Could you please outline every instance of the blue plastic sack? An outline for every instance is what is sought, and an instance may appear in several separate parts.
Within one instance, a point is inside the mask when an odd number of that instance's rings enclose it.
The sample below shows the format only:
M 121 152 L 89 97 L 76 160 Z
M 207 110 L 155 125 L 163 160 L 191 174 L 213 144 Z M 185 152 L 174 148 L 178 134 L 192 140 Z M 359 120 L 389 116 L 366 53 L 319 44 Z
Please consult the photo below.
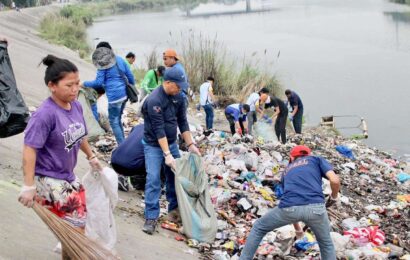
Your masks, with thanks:
M 338 152 L 344 156 L 352 160 L 356 160 L 355 159 L 354 155 L 351 149 L 346 146 L 342 145 L 339 145 L 335 147 Z
M 406 182 L 406 181 L 410 180 L 410 174 L 404 173 L 406 172 L 402 172 L 398 174 L 397 174 L 396 178 L 398 178 L 396 179 L 402 183 Z
M 308 242 L 307 238 L 305 236 L 304 238 L 300 240 L 295 242 L 295 248 L 299 251 L 306 251 L 310 248 L 314 246 L 314 245 L 318 243 L 316 242 Z

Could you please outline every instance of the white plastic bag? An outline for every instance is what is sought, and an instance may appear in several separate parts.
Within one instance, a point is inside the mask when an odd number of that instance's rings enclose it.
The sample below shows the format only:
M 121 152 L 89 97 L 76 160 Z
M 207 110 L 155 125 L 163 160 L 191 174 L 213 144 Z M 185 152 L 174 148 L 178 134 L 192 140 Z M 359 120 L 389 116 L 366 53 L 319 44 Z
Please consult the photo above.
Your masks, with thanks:
M 118 201 L 118 181 L 116 172 L 112 168 L 105 167 L 101 173 L 94 173 L 90 171 L 84 176 L 82 182 L 85 190 L 87 213 L 87 219 L 85 231 L 87 236 L 88 237 L 99 242 L 109 250 L 113 250 L 117 239 L 116 227 L 114 218 L 113 211 Z

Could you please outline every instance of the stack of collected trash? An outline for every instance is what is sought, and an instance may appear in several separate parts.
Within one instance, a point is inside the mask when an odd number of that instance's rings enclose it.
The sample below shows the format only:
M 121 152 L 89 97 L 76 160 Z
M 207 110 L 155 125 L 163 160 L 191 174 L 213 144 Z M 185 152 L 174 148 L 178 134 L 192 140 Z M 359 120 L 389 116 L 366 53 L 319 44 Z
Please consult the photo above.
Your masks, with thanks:
M 210 244 L 176 235 L 176 239 L 185 241 L 190 247 L 197 248 L 203 255 L 204 259 L 237 259 L 254 222 L 269 210 L 277 205 L 282 194 L 282 189 L 279 181 L 282 173 L 288 163 L 290 150 L 294 145 L 303 144 L 309 146 L 315 155 L 322 156 L 332 164 L 342 183 L 340 202 L 328 210 L 333 232 L 331 233 L 339 259 L 410 259 L 410 162 L 397 160 L 387 153 L 367 146 L 359 141 L 346 139 L 325 128 L 307 128 L 302 135 L 290 135 L 288 143 L 284 145 L 276 141 L 267 140 L 260 135 L 242 137 L 222 131 L 215 131 L 204 136 L 202 127 L 197 125 L 192 133 L 203 155 L 203 163 L 209 178 L 209 189 L 211 200 L 218 217 L 217 223 L 218 229 L 214 243 Z M 289 225 L 268 233 L 261 243 L 256 255 L 257 259 L 319 259 L 319 249 L 314 234 L 307 229 L 303 238 L 297 241 L 293 227 Z M 109 155 L 115 143 L 113 138 L 107 134 L 94 144 L 102 159 L 109 161 Z M 135 121 L 132 113 L 127 112 L 126 120 L 128 128 L 140 122 Z M 323 179 L 324 194 L 330 194 L 330 184 Z M 165 200 L 162 200 L 162 208 L 165 208 Z

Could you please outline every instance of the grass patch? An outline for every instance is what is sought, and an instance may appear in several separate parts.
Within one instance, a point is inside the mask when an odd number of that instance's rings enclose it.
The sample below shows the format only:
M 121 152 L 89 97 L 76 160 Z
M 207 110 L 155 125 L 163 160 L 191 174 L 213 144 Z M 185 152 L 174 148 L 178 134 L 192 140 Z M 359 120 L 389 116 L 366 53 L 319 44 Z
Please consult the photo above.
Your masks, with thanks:
M 40 24 L 40 36 L 55 44 L 59 45 L 63 45 L 69 48 L 78 52 L 80 57 L 84 58 L 91 50 L 87 43 L 86 26 L 83 21 L 76 21 L 70 18 L 63 17 L 57 14 L 47 14 L 43 19 Z

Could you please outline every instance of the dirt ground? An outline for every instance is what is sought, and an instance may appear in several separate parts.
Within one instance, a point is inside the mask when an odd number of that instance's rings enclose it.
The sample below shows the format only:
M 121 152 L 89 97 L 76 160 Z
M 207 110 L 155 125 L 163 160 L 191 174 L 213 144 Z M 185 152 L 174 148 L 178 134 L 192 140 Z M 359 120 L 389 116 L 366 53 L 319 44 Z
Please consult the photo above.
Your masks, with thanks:
M 61 259 L 60 255 L 52 251 L 58 242 L 49 229 L 32 210 L 23 207 L 17 201 L 17 196 L 22 183 L 21 156 L 23 141 L 23 134 L 0 140 L 0 259 Z M 19 12 L 14 11 L 0 12 L 0 37 L 5 36 L 9 42 L 8 48 L 18 87 L 28 106 L 38 106 L 48 95 L 48 90 L 44 84 L 44 66 L 38 66 L 42 58 L 49 54 L 69 59 L 79 67 L 81 80 L 95 78 L 95 68 L 90 64 L 80 59 L 77 53 L 64 47 L 53 45 L 44 40 L 39 38 L 36 29 L 42 16 L 46 13 L 55 10 L 60 7 L 53 6 L 24 9 Z M 198 254 L 183 243 L 175 240 L 173 233 L 159 228 L 159 233 L 152 236 L 147 235 L 141 231 L 143 220 L 136 210 L 135 206 L 140 204 L 136 191 L 126 193 L 120 192 L 120 202 L 115 212 L 118 235 L 117 250 L 122 259 L 198 259 Z M 88 169 L 87 161 L 81 152 L 75 172 L 81 178 Z

